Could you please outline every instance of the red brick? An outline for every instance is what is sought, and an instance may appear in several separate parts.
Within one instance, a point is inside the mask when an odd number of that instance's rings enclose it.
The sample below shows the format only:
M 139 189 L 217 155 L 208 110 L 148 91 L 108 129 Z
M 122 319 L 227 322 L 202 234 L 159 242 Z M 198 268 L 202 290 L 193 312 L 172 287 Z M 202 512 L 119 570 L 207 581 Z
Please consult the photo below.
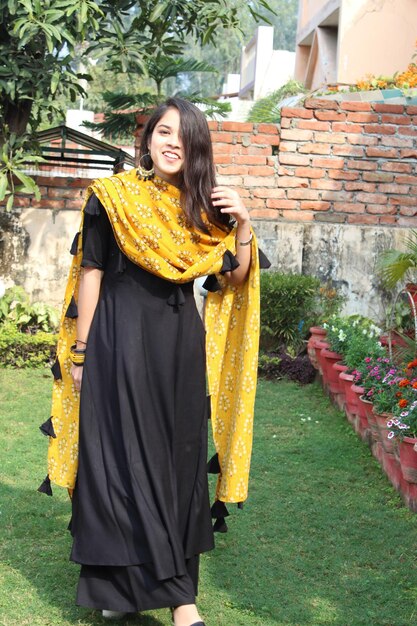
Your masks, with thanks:
M 412 172 L 412 165 L 408 163 L 390 162 L 386 162 L 388 163 L 383 163 L 381 169 L 385 171 L 393 172 L 410 173 Z
M 375 112 L 384 113 L 388 113 L 399 114 L 404 112 L 404 106 L 402 105 L 395 104 L 391 104 L 373 103 L 372 107 Z
M 397 212 L 397 208 L 391 205 L 373 204 L 367 204 L 366 207 L 367 212 L 373 214 L 394 214 Z
M 345 203 L 351 201 L 352 194 L 348 194 L 344 191 L 322 191 L 321 196 L 323 200 L 329 201 L 337 203 Z
M 293 209 L 297 208 L 298 203 L 297 202 L 293 200 L 281 199 L 269 199 L 268 198 L 267 203 L 268 208 L 283 209 Z
M 371 182 L 379 182 L 388 183 L 393 182 L 394 178 L 394 175 L 389 173 L 381 172 L 364 172 L 363 175 L 363 180 Z
M 276 182 L 275 177 L 266 177 L 248 176 L 244 176 L 244 185 L 250 187 L 260 187 L 265 186 L 269 187 L 276 186 Z
M 411 216 L 413 216 L 417 214 L 417 206 L 414 207 L 408 206 L 404 207 L 401 207 L 400 210 L 400 215 Z
M 287 220 L 290 221 L 312 221 L 314 218 L 314 213 L 288 210 L 284 210 L 280 213 L 282 214 L 282 218 Z
M 295 169 L 295 175 L 297 176 L 309 178 L 320 178 L 324 177 L 325 172 L 321 169 L 309 167 L 300 167 Z
M 310 161 L 310 157 L 298 155 L 296 154 L 280 153 L 279 158 L 279 162 L 285 165 L 293 165 L 304 166 L 309 165 Z M 314 165 L 314 160 L 313 163 Z
M 354 160 L 348 160 L 347 162 L 347 166 L 349 169 L 370 170 L 376 170 L 378 166 L 376 162 Z
M 50 187 L 47 192 L 48 197 L 55 198 L 70 198 L 74 199 L 81 198 L 84 194 L 84 189 L 76 189 L 72 188 L 66 189 L 54 187 Z
M 65 202 L 65 209 L 75 210 L 80 209 L 81 209 L 83 203 L 83 199 L 75 200 L 66 199 Z M 56 207 L 58 208 L 63 208 L 62 203 L 59 203 L 61 207 Z M 55 208 L 55 207 L 47 207 L 50 208 Z
M 226 176 L 218 173 L 217 178 L 218 184 L 220 185 L 233 186 L 242 186 L 243 182 L 243 180 L 242 176 L 238 176 L 230 175 Z
M 77 200 L 52 200 L 48 198 L 41 199 L 38 201 L 33 198 L 32 199 L 31 207 L 36 208 L 55 209 L 74 208 L 81 208 L 83 200 L 80 198 Z M 21 197 L 16 200 L 19 202 L 24 202 L 25 198 Z M 26 203 L 15 205 L 18 206 L 27 206 Z M 72 207 L 70 203 L 75 203 L 77 206 Z
M 298 187 L 302 187 L 307 188 L 309 185 L 307 180 L 306 182 L 306 179 L 293 176 L 294 177 L 287 176 L 283 176 L 278 178 L 278 186 L 281 187 L 291 187 L 289 188 Z
M 259 123 L 257 127 L 257 129 L 258 133 L 273 134 L 278 135 L 279 133 L 279 129 L 278 125 L 270 123 Z
M 393 148 L 389 148 L 385 149 L 382 147 L 371 146 L 366 148 L 366 154 L 368 157 L 387 158 L 398 158 L 398 151 Z
M 343 170 L 344 171 L 338 170 L 329 170 L 328 172 L 328 176 L 333 179 L 342 180 L 357 180 L 359 177 L 359 173 L 355 172 L 350 172 Z
M 281 132 L 281 136 L 282 140 L 293 141 L 311 141 L 313 138 L 313 133 L 312 131 L 293 129 L 283 129 Z
M 271 156 L 271 152 L 272 152 L 271 146 L 264 147 L 262 146 L 255 145 L 251 145 L 249 146 L 242 146 L 240 150 L 240 154 L 243 155 L 255 155 L 259 156 L 260 155 Z
M 373 134 L 384 135 L 392 135 L 396 133 L 396 126 L 377 124 L 364 124 L 364 132 Z
M 400 158 L 417 158 L 417 148 L 413 149 L 405 149 L 401 150 L 400 154 Z
M 215 142 L 217 143 L 213 143 L 213 151 L 214 155 L 221 154 L 226 154 L 233 155 L 236 151 L 236 146 L 232 144 L 223 143 L 219 143 Z
M 379 191 L 383 193 L 404 194 L 408 194 L 409 190 L 409 185 L 401 185 L 393 183 L 389 183 L 387 184 L 380 184 L 379 187 Z M 416 201 L 417 203 L 417 198 Z
M 231 164 L 232 157 L 230 155 L 218 154 L 214 154 L 214 163 L 218 165 L 221 164 Z
M 285 198 L 285 189 L 271 188 L 261 187 L 253 190 L 253 196 L 260 198 L 271 198 L 280 199 Z
M 263 176 L 273 176 L 275 175 L 275 171 L 274 167 L 270 167 L 265 165 L 266 166 L 251 166 L 247 169 L 249 169 L 249 175 L 265 177 Z
M 349 215 L 347 221 L 350 224 L 374 225 L 379 223 L 379 218 L 375 216 L 369 215 Z
M 31 205 L 31 202 L 32 196 L 28 195 L 15 195 L 14 197 L 13 204 L 13 208 L 29 208 Z M 7 196 L 0 204 L 3 206 L 7 203 Z M 61 203 L 61 206 L 63 206 L 63 203 Z M 35 206 L 35 204 L 34 204 L 31 206 Z
M 360 146 L 354 146 L 348 145 L 340 146 L 338 145 L 333 147 L 333 154 L 339 156 L 345 156 L 364 157 L 364 148 Z
M 312 162 L 313 167 L 319 167 L 337 169 L 342 169 L 344 166 L 344 159 L 340 158 L 324 157 L 313 157 Z
M 402 148 L 412 148 L 413 146 L 413 142 L 412 138 L 408 139 L 403 135 L 399 137 L 394 137 L 388 136 L 383 138 L 383 144 L 387 146 L 392 146 Z
M 386 204 L 387 202 L 387 197 L 384 195 L 380 193 L 358 193 L 357 195 L 357 199 L 358 201 L 363 203 L 382 204 Z
M 236 135 L 232 134 L 233 133 L 219 132 L 212 132 L 211 135 L 211 139 L 213 143 L 236 143 Z
M 329 213 L 315 213 L 314 216 L 314 220 L 317 222 L 327 223 L 331 223 L 335 224 L 336 223 L 340 224 L 345 222 L 346 216 L 342 215 L 343 214 Z
M 343 183 L 338 181 L 321 179 L 313 180 L 312 179 L 310 187 L 313 189 L 330 190 L 337 191 L 341 190 L 343 186 Z
M 299 129 L 311 130 L 322 131 L 330 131 L 331 129 L 330 123 L 326 122 L 322 122 L 315 120 L 300 120 L 296 122 L 295 127 Z
M 339 102 L 325 99 L 315 98 L 309 98 L 304 102 L 306 109 L 316 109 L 335 110 L 339 110 Z
M 315 200 L 319 199 L 319 192 L 314 190 L 308 189 L 288 189 L 287 194 L 288 199 L 303 200 Z
M 250 217 L 256 219 L 275 219 L 278 217 L 278 213 L 276 210 L 268 209 L 264 209 L 266 208 L 262 209 L 253 209 L 250 213 Z
M 268 157 L 261 155 L 248 155 L 238 155 L 234 156 L 234 163 L 238 164 L 249 165 L 266 165 Z
M 284 107 L 281 110 L 281 118 L 294 118 L 311 119 L 313 116 L 313 112 L 304 108 Z
M 290 128 L 292 127 L 293 119 L 291 118 L 282 118 L 281 116 L 281 120 L 280 123 L 281 129 L 284 128 Z
M 250 209 L 257 208 L 255 209 L 264 208 L 265 206 L 265 201 L 261 199 L 257 198 L 247 198 L 244 203 L 246 208 L 250 210 Z
M 371 111 L 371 107 L 370 103 L 366 102 L 352 101 L 348 101 L 344 102 L 340 102 L 340 109 L 343 110 L 355 112 L 360 112 Z
M 400 127 L 398 130 L 399 135 L 408 136 L 417 136 L 417 131 L 416 129 L 412 127 L 404 126 L 405 127 Z
M 315 116 L 318 120 L 325 121 L 335 121 L 342 122 L 346 120 L 346 113 L 342 113 L 333 111 L 317 111 L 315 112 Z
M 362 134 L 348 134 L 347 137 L 349 143 L 352 144 L 357 145 L 376 146 L 378 143 L 378 137 L 374 136 L 370 136 Z
M 408 115 L 417 115 L 417 106 L 415 105 L 411 105 L 406 107 L 406 111 Z
M 399 184 L 406 184 L 417 185 L 417 177 L 416 175 L 412 176 L 397 176 L 399 175 L 395 176 L 395 182 Z
M 331 144 L 305 143 L 298 146 L 298 152 L 303 154 L 307 153 L 308 154 L 318 154 L 327 155 L 331 153 Z
M 409 227 L 416 228 L 417 226 L 417 217 L 399 217 L 397 221 L 397 225 L 400 227 Z
M 364 213 L 364 205 L 361 203 L 353 203 L 346 201 L 340 202 L 334 202 L 333 207 L 334 211 L 338 212 L 351 213 Z
M 275 146 L 279 145 L 280 139 L 278 135 L 266 134 L 259 134 L 257 135 L 251 135 L 251 143 L 271 146 Z M 284 131 L 287 132 L 291 132 L 289 131 Z
M 399 205 L 415 206 L 417 203 L 416 197 L 412 196 L 401 196 L 403 195 L 398 196 L 392 195 L 393 196 L 388 196 L 388 201 L 390 204 Z
M 396 223 L 396 218 L 395 216 L 387 215 L 385 216 L 381 216 L 379 219 L 379 223 L 382 225 L 386 224 L 387 225 L 391 225 Z
M 281 141 L 280 146 L 280 159 L 283 152 L 296 152 L 298 147 L 298 143 L 291 141 Z M 304 145 L 306 144 L 301 144 Z
M 47 187 L 63 187 L 61 188 L 74 187 L 85 188 L 89 186 L 93 180 L 87 179 L 68 177 L 53 177 L 37 176 L 36 179 L 38 185 L 43 185 Z
M 339 144 L 344 144 L 346 141 L 346 137 L 344 134 L 331 132 L 332 133 L 327 133 L 315 132 L 315 141 L 320 143 Z
M 332 125 L 332 130 L 335 132 L 351 133 L 355 133 L 357 134 L 362 132 L 362 126 L 358 124 L 350 124 L 343 122 L 334 122 Z
M 387 124 L 406 125 L 410 125 L 412 120 L 408 117 L 404 115 L 392 115 L 386 114 L 381 116 L 381 120 L 382 124 Z
M 243 187 L 242 186 L 239 190 L 239 195 L 246 198 L 251 197 L 251 195 L 250 190 L 247 189 Z
M 208 121 L 208 126 L 210 131 L 217 131 L 219 127 L 219 125 L 218 121 L 217 121 L 212 120 Z
M 368 123 L 374 123 L 379 121 L 379 117 L 377 114 L 373 113 L 348 113 L 347 116 L 347 121 L 349 122 Z
M 266 164 L 269 166 L 276 168 L 278 164 L 278 155 L 274 155 L 272 156 L 268 156 L 266 159 Z
M 330 202 L 316 201 L 301 201 L 300 206 L 301 210 L 302 210 L 328 211 L 331 206 Z
M 232 175 L 245 175 L 249 173 L 248 170 L 250 169 L 246 166 L 231 164 L 229 165 L 223 166 L 218 168 L 218 171 L 219 175 L 225 176 Z
M 356 191 L 375 192 L 376 190 L 376 185 L 373 183 L 369 183 L 357 181 L 353 181 L 355 182 L 346 182 L 345 185 L 345 189 L 348 191 Z
M 246 122 L 240 122 L 224 121 L 220 123 L 220 130 L 245 133 L 246 132 L 253 132 L 254 126 L 252 123 Z
M 282 166 L 279 166 L 278 169 L 278 175 L 281 176 L 288 176 L 286 175 L 293 176 L 294 174 L 294 168 Z

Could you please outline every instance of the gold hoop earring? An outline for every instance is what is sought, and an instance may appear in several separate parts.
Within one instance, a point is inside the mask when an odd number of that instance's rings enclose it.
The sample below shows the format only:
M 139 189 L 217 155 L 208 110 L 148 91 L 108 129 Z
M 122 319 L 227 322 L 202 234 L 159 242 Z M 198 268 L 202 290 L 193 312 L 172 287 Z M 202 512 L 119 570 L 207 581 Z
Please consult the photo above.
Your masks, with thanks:
M 151 169 L 145 169 L 140 163 L 143 158 L 147 157 L 151 160 L 150 154 L 148 153 L 146 154 L 145 154 L 140 157 L 139 164 L 137 168 L 137 174 L 140 179 L 145 181 L 151 179 L 154 175 L 155 171 L 154 170 L 153 163 Z

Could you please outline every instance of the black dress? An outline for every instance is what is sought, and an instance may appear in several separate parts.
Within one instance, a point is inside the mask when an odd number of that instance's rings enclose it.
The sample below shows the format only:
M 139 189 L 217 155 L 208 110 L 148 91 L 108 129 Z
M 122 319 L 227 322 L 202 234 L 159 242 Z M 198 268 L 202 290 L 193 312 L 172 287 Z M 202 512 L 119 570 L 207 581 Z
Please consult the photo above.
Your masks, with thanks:
M 83 266 L 104 269 L 100 296 L 89 333 L 80 400 L 80 429 L 79 470 L 73 497 L 71 529 L 73 540 L 71 560 L 82 564 L 76 602 L 87 607 L 131 612 L 194 603 L 197 590 L 199 554 L 214 548 L 206 471 L 207 453 L 207 407 L 205 373 L 205 331 L 195 305 L 192 283 L 179 286 L 148 273 L 128 260 L 118 248 L 106 212 L 93 195 L 87 206 L 83 231 Z

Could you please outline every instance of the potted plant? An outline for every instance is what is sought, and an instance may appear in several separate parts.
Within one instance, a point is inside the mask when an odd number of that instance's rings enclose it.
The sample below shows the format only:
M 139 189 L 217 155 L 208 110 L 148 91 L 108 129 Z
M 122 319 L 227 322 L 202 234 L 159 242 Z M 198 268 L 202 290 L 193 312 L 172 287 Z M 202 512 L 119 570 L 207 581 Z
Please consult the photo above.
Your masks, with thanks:
M 395 287 L 403 278 L 407 278 L 412 281 L 409 285 L 414 290 L 412 286 L 417 276 L 417 230 L 411 230 L 409 235 L 404 239 L 405 251 L 394 249 L 389 249 L 383 252 L 378 259 L 377 270 L 381 277 L 385 286 L 389 288 Z

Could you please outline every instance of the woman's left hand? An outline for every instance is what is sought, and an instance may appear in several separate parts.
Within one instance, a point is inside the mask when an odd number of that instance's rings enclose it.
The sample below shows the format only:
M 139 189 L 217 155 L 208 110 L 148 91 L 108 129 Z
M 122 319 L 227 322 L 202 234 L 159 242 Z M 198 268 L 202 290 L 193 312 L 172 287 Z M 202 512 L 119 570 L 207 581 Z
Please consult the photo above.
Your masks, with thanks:
M 236 220 L 239 225 L 249 224 L 250 222 L 249 214 L 240 197 L 238 192 L 234 189 L 224 186 L 218 186 L 213 188 L 211 196 L 213 205 L 220 208 L 220 212 L 224 214 L 229 214 Z

